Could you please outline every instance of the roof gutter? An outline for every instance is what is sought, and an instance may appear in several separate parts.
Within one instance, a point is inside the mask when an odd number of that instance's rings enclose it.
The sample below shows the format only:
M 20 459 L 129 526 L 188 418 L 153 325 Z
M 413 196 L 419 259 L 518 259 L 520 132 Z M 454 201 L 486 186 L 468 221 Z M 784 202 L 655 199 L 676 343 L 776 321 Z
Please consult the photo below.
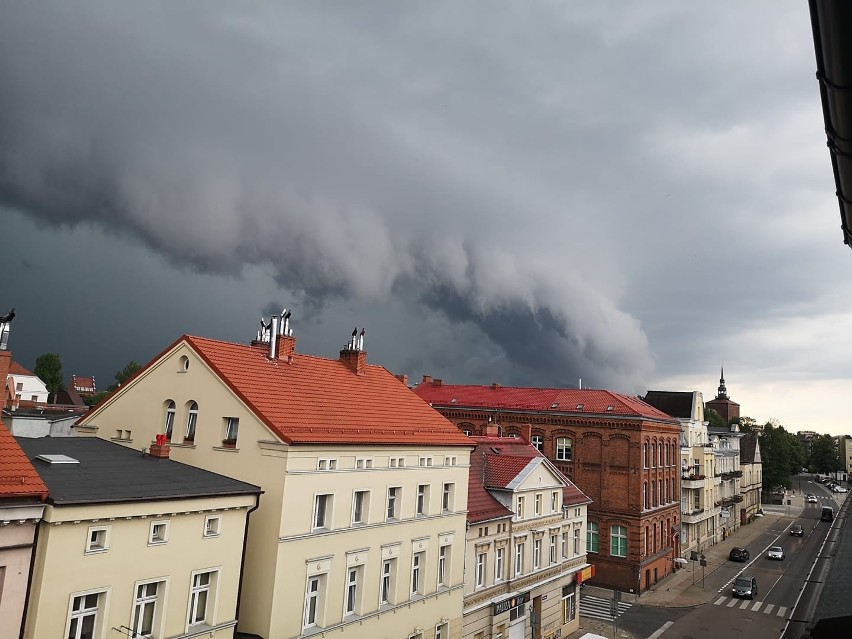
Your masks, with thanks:
M 817 69 L 816 74 L 819 84 L 827 140 L 840 212 L 843 242 L 852 248 L 852 38 L 847 37 L 852 29 L 852 3 L 844 0 L 809 0 L 809 4 Z

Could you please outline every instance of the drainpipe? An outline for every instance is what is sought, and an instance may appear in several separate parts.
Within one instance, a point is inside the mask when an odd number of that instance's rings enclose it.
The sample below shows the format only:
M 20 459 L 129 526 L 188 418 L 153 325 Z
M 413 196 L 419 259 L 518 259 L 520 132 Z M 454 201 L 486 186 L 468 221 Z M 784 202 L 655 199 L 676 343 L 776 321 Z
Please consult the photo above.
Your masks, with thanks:
M 248 510 L 246 514 L 246 522 L 244 534 L 243 546 L 241 556 L 241 563 L 237 597 L 236 608 L 236 615 L 237 623 L 239 624 L 243 585 L 245 566 L 245 561 L 247 549 L 247 541 L 249 530 L 249 519 L 251 514 L 259 508 L 260 497 L 263 491 L 257 494 L 255 506 Z M 276 336 L 273 333 L 273 342 Z

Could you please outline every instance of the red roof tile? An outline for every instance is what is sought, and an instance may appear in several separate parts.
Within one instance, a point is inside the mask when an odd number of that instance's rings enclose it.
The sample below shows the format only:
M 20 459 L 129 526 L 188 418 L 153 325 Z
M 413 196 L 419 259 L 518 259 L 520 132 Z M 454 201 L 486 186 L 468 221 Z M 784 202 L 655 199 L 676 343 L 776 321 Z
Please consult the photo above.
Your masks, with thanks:
M 183 336 L 177 343 L 184 341 L 200 355 L 209 365 L 278 437 L 287 443 L 396 444 L 422 444 L 472 447 L 473 443 L 450 422 L 418 397 L 385 368 L 377 365 L 366 365 L 363 374 L 356 374 L 339 360 L 294 353 L 291 359 L 268 360 L 266 347 L 245 345 L 192 336 Z
M 577 505 L 592 502 L 589 498 L 555 467 L 537 449 L 517 438 L 497 437 L 475 437 L 469 438 L 476 443 L 476 448 L 471 454 L 468 497 L 468 520 L 474 523 L 513 515 L 511 511 L 494 497 L 488 489 L 505 490 L 533 460 L 539 458 L 566 484 L 563 490 L 563 503 L 567 505 Z
M 35 377 L 36 375 L 18 363 L 12 360 L 9 370 L 9 374 L 13 375 L 17 375 L 30 376 Z
M 430 404 L 451 407 L 481 407 L 544 412 L 615 415 L 672 421 L 670 416 L 635 397 L 606 390 L 510 387 L 499 386 L 459 385 L 438 384 L 426 381 L 415 387 L 414 392 Z
M 30 461 L 8 429 L 0 422 L 0 498 L 21 497 L 36 497 L 45 500 L 49 491 Z

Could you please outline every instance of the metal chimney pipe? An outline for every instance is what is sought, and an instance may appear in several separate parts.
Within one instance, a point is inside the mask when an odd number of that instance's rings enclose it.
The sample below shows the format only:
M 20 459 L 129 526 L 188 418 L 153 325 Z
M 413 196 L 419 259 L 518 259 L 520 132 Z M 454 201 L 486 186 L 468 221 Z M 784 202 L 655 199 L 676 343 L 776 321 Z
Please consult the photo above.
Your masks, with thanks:
M 270 333 L 268 357 L 271 361 L 277 359 L 277 350 L 278 342 L 277 338 L 278 330 L 278 324 L 279 320 L 278 316 L 272 315 L 270 322 Z

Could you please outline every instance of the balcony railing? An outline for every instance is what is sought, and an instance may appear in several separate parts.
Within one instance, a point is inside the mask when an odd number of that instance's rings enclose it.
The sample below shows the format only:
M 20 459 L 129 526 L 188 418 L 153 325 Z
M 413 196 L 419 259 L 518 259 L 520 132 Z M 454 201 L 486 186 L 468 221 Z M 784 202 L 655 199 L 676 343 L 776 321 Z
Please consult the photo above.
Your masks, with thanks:
M 682 477 L 681 484 L 681 488 L 692 489 L 699 489 L 705 486 L 705 481 L 704 475 L 697 476 L 694 475 Z
M 688 511 L 682 511 L 681 521 L 685 523 L 697 523 L 707 518 L 709 516 L 705 514 L 705 508 L 699 508 Z

